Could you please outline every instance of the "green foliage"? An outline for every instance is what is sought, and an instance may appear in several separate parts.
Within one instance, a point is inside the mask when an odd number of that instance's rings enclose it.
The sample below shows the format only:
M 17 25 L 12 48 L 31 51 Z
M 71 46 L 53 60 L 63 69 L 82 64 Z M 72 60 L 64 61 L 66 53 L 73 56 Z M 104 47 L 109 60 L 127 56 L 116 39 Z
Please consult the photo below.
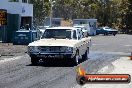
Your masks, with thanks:
M 102 26 L 109 26 L 118 28 L 125 29 L 127 28 L 132 29 L 130 26 L 131 26 L 132 22 L 131 18 L 132 14 L 132 0 L 52 0 L 52 4 L 53 4 L 52 8 L 53 8 L 52 16 L 54 17 L 58 17 L 67 19 L 84 18 L 94 18 L 98 19 L 99 25 Z M 35 21 L 37 25 L 42 24 L 43 24 L 44 18 L 50 16 L 51 8 L 51 2 L 48 1 L 50 0 L 32 0 L 32 2 L 34 5 L 34 23 Z
M 50 9 L 51 5 L 50 7 L 50 2 L 47 1 L 49 0 L 44 1 L 46 0 L 32 0 L 31 3 L 33 3 L 34 8 L 33 6 L 34 14 L 34 18 L 33 19 L 34 25 L 43 25 L 44 20 L 47 15 L 48 17 L 50 13 Z
M 131 33 L 132 35 L 132 1 L 130 0 L 128 0 L 127 7 L 126 11 L 123 12 L 127 12 L 125 14 L 124 20 L 125 18 L 124 23 L 125 26 L 124 27 L 125 30 L 123 30 L 127 33 Z

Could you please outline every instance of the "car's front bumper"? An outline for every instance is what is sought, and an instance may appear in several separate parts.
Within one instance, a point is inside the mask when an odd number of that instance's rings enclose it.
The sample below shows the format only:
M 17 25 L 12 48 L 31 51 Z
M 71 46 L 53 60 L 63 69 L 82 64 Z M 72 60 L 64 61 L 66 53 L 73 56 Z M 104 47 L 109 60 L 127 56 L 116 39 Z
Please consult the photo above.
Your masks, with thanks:
M 30 57 L 43 58 L 41 59 L 50 58 L 56 58 L 57 59 L 58 58 L 59 59 L 72 58 L 74 57 L 74 54 L 72 53 L 30 53 L 30 55 L 29 53 Z

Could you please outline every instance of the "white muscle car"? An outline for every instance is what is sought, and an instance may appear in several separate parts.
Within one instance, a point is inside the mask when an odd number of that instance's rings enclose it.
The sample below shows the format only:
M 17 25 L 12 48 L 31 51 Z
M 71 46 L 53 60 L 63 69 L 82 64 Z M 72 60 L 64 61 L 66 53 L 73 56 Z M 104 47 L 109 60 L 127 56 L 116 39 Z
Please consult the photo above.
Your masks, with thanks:
M 28 45 L 28 54 L 29 54 L 31 58 L 31 63 L 33 64 L 37 64 L 41 58 L 41 60 L 54 59 L 65 59 L 73 61 L 76 64 L 78 64 L 81 59 L 88 59 L 89 47 L 90 47 L 91 37 L 85 36 L 83 32 L 80 29 L 72 27 L 50 27 L 52 28 L 47 28 L 42 36 L 40 40 L 36 41 L 33 42 Z

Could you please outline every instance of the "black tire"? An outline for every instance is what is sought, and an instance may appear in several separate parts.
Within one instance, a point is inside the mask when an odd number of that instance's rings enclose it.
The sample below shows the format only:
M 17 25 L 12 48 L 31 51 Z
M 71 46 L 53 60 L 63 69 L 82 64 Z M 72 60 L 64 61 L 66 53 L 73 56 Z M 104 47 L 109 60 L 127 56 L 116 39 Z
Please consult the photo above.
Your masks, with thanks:
M 80 61 L 79 60 L 79 51 L 77 49 L 76 54 L 73 59 L 73 63 L 74 65 L 78 65 Z
M 37 65 L 39 61 L 39 59 L 35 57 L 31 57 L 31 61 L 32 65 Z
M 81 76 L 78 76 L 77 75 L 76 80 L 79 85 L 84 85 L 87 81 L 85 77 Z
M 104 36 L 108 35 L 107 31 L 105 34 L 104 32 Z
M 116 34 L 117 33 L 113 33 L 114 37 Z
M 85 53 L 82 57 L 83 62 L 84 61 L 88 59 L 89 49 L 89 47 L 88 47 Z
M 99 35 L 97 32 L 96 35 Z
M 107 36 L 109 33 L 106 33 Z

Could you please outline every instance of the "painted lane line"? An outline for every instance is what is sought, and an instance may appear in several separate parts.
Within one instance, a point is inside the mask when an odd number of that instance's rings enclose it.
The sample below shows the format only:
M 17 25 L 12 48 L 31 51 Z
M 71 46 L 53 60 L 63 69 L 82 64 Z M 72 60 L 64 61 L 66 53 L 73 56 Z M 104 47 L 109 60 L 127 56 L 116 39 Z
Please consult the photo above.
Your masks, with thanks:
M 0 60 L 0 64 L 3 63 L 12 61 L 20 59 L 20 58 L 24 56 L 16 56 L 18 57 L 9 58 L 5 58 L 2 60 Z
M 93 44 L 91 45 L 98 46 L 107 45 L 105 44 Z

